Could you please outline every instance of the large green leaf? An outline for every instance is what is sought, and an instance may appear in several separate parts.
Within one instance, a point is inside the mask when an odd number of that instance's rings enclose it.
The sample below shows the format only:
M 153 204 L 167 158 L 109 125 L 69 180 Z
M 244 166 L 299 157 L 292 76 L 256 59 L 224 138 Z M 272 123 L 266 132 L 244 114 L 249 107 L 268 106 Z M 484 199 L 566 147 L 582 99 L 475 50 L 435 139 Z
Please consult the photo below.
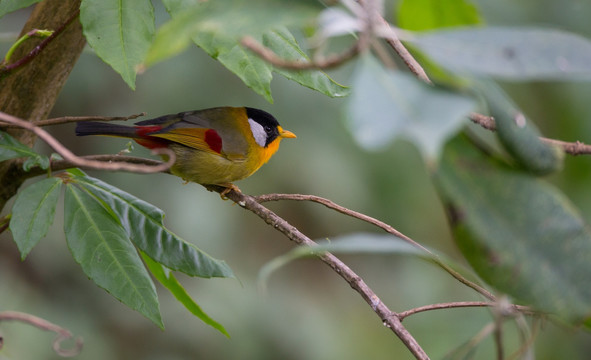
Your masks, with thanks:
M 37 182 L 25 188 L 18 195 L 12 208 L 12 215 L 10 223 L 10 229 L 21 254 L 23 261 L 33 247 L 45 236 L 49 227 L 53 222 L 56 207 L 60 192 L 62 182 L 61 179 L 52 177 Z
M 202 33 L 209 33 L 236 40 L 244 35 L 261 36 L 265 31 L 288 25 L 304 25 L 313 19 L 321 9 L 318 3 L 313 1 L 241 0 L 192 1 L 182 0 L 164 0 L 163 2 L 173 19 L 165 24 L 157 31 L 155 39 L 146 59 L 146 65 L 150 66 L 182 51 L 188 47 L 193 37 Z
M 349 125 L 352 133 L 357 142 L 367 149 L 378 149 L 384 147 L 397 137 L 403 137 L 413 141 L 428 158 L 436 158 L 443 142 L 457 131 L 465 118 L 476 106 L 474 100 L 467 96 L 422 83 L 414 77 L 404 73 L 384 68 L 376 59 L 368 54 L 361 58 L 353 75 L 352 83 L 353 91 L 349 101 L 347 114 L 350 118 Z
M 95 178 L 89 177 L 78 169 L 69 171 L 74 181 L 99 198 L 115 213 L 126 232 L 136 246 L 146 253 L 153 259 L 176 271 L 180 271 L 192 276 L 207 277 L 232 277 L 233 273 L 227 264 L 223 261 L 215 259 L 199 249 L 192 244 L 185 241 L 166 229 L 163 224 L 164 214 L 160 209 L 134 196 Z
M 101 59 L 112 67 L 115 71 L 119 73 L 130 88 L 135 89 L 136 68 L 143 60 L 151 44 L 155 30 L 154 25 L 154 11 L 150 0 L 82 0 L 80 8 L 80 20 L 84 30 L 84 34 L 89 44 Z
M 205 323 L 211 326 L 229 338 L 229 335 L 223 326 L 208 316 L 192 298 L 174 276 L 170 270 L 166 268 L 161 264 L 154 261 L 149 256 L 142 252 L 142 256 L 148 268 L 156 279 L 173 294 L 174 297 L 188 310 L 194 315 Z
M 456 240 L 465 257 L 484 280 L 496 288 L 537 309 L 555 314 L 566 321 L 579 323 L 591 315 L 591 288 L 588 283 L 591 278 L 591 233 L 578 212 L 566 197 L 554 187 L 526 173 L 512 169 L 490 157 L 472 144 L 464 137 L 457 137 L 446 148 L 436 178 L 441 194 L 452 210 Z
M 274 71 L 289 79 L 297 82 L 302 85 L 320 92 L 328 96 L 335 97 L 343 97 L 349 95 L 350 91 L 347 87 L 339 84 L 329 77 L 325 72 L 317 70 L 288 70 L 280 68 L 274 68 Z M 263 44 L 272 50 L 280 57 L 287 60 L 307 62 L 309 58 L 299 46 L 295 38 L 288 29 L 281 27 L 277 29 L 268 31 L 263 34 Z
M 475 6 L 468 0 L 448 0 L 444 1 L 438 0 L 402 0 L 399 4 L 397 14 L 398 26 L 405 29 L 415 31 L 430 30 L 438 28 L 460 26 L 481 24 L 481 19 Z
M 64 229 L 67 243 L 74 258 L 81 266 L 86 275 L 97 284 L 123 303 L 133 309 L 138 311 L 163 329 L 156 289 L 137 252 L 120 223 L 103 205 L 98 199 L 70 183 L 66 185 Z
M 40 0 L 0 0 L 0 18 L 9 13 L 25 7 L 27 7 L 33 4 L 42 1 Z
M 262 96 L 269 102 L 273 102 L 270 85 L 272 78 L 272 66 L 251 52 L 246 50 L 230 38 L 209 33 L 203 33 L 193 37 L 194 42 L 201 47 L 211 56 L 216 59 L 229 70 L 235 74 L 249 87 L 258 94 Z M 203 42 L 204 38 L 207 44 Z
M 187 48 L 192 41 L 238 76 L 246 85 L 272 103 L 270 84 L 272 78 L 272 67 L 254 54 L 240 46 L 239 37 L 249 35 L 259 39 L 265 32 L 287 25 L 303 25 L 315 17 L 320 10 L 319 4 L 312 1 L 240 0 L 222 0 L 203 2 L 187 0 L 164 0 L 164 4 L 173 19 L 161 27 L 157 33 L 152 46 L 146 58 L 145 65 L 149 66 L 175 55 Z M 262 17 L 266 21 L 259 21 Z
M 591 41 L 581 36 L 561 30 L 538 28 L 483 27 L 485 28 L 470 28 L 415 34 L 407 40 L 436 62 L 450 71 L 460 74 L 474 74 L 521 81 L 534 79 L 557 80 L 591 80 Z
M 34 165 L 38 165 L 43 169 L 47 169 L 50 163 L 48 157 L 37 153 L 32 149 L 18 141 L 5 132 L 0 131 L 0 162 L 11 159 L 23 157 L 28 158 L 26 162 L 25 170 L 27 170 Z

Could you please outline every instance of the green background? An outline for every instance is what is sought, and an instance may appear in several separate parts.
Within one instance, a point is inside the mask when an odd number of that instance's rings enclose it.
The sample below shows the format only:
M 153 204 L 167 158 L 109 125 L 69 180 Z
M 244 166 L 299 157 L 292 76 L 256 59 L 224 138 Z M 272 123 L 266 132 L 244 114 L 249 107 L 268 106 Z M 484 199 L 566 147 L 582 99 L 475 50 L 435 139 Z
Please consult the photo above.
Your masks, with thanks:
M 94 285 L 73 260 L 64 241 L 62 212 L 56 211 L 56 221 L 49 234 L 22 263 L 9 233 L 0 234 L 0 310 L 16 310 L 32 313 L 59 324 L 84 337 L 85 343 L 80 359 L 411 359 L 411 354 L 381 322 L 359 296 L 329 268 L 315 259 L 298 260 L 272 275 L 265 295 L 257 290 L 257 273 L 266 262 L 290 250 L 294 245 L 255 216 L 195 184 L 184 185 L 181 179 L 161 174 L 151 175 L 89 172 L 165 210 L 165 226 L 218 259 L 226 260 L 239 279 L 213 280 L 189 278 L 179 274 L 179 279 L 208 314 L 223 324 L 231 336 L 230 340 L 191 316 L 170 294 L 158 286 L 165 332 Z M 284 141 L 275 157 L 252 177 L 236 184 L 247 194 L 288 192 L 319 195 L 384 221 L 427 246 L 461 259 L 452 241 L 443 210 L 418 151 L 406 142 L 398 141 L 382 152 L 365 152 L 354 143 L 343 122 L 347 99 L 332 99 L 277 76 L 272 85 L 274 104 L 269 104 L 202 51 L 194 48 L 139 75 L 134 93 L 117 74 L 88 50 L 81 56 L 51 115 L 126 115 L 145 111 L 151 117 L 188 110 L 227 105 L 259 107 L 273 113 L 284 127 L 299 135 L 297 139 Z M 479 300 L 476 295 L 433 266 L 418 260 L 394 256 L 344 256 L 343 260 L 358 272 L 391 309 L 400 311 L 435 302 Z M 530 83 L 504 85 L 547 137 L 590 143 L 591 85 L 583 83 Z M 488 25 L 541 25 L 564 29 L 591 38 L 591 4 L 583 1 L 480 1 L 475 2 Z M 440 358 L 481 330 L 492 318 L 486 309 L 458 309 L 424 313 L 407 318 L 404 323 L 433 360 Z M 314 204 L 282 202 L 268 206 L 312 238 L 318 239 L 362 231 L 379 231 Z M 590 334 L 572 331 L 547 323 L 536 342 L 537 359 L 583 359 L 591 352 Z M 0 329 L 5 341 L 0 359 L 55 358 L 50 346 L 53 335 L 10 322 Z M 564 170 L 551 178 L 580 209 L 585 219 L 591 216 L 591 157 L 567 157 Z M 74 136 L 74 124 L 55 127 L 50 131 L 77 154 L 116 153 L 125 147 L 125 140 Z M 26 10 L 0 18 L 0 33 L 19 31 L 27 16 Z M 353 63 L 330 73 L 338 82 L 348 85 Z M 514 324 L 505 324 L 507 349 L 515 350 L 518 339 Z M 494 358 L 494 343 L 489 338 L 477 351 L 476 358 Z M 156 2 L 157 19 L 166 19 L 163 9 Z M 136 146 L 135 154 L 148 156 L 148 152 Z M 0 45 L 4 53 L 11 42 L 5 39 Z

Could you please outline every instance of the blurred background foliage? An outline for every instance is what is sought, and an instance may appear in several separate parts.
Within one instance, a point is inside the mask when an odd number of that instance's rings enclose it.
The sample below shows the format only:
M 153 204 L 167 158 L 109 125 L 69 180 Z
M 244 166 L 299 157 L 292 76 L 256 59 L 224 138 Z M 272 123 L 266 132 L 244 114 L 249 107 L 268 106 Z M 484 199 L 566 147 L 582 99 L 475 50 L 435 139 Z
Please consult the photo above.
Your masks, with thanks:
M 257 291 L 257 274 L 263 264 L 294 247 L 288 240 L 248 212 L 195 184 L 184 185 L 180 179 L 171 176 L 89 172 L 163 209 L 167 215 L 165 222 L 168 228 L 217 258 L 226 260 L 239 279 L 210 280 L 180 276 L 180 280 L 208 314 L 223 324 L 231 335 L 230 340 L 191 316 L 170 294 L 159 287 L 161 309 L 166 328 L 164 332 L 139 314 L 127 308 L 88 280 L 68 252 L 62 229 L 62 219 L 57 219 L 49 234 L 23 263 L 9 233 L 0 234 L 0 308 L 32 313 L 59 324 L 84 337 L 85 345 L 78 359 L 362 359 L 409 359 L 413 357 L 391 332 L 384 327 L 359 296 L 325 265 L 313 259 L 297 260 L 271 276 L 266 295 Z M 201 50 L 194 48 L 151 69 L 137 79 L 137 91 L 131 91 L 116 73 L 89 51 L 82 54 L 51 115 L 125 115 L 147 111 L 149 117 L 188 110 L 227 105 L 260 107 L 273 113 L 285 128 L 297 133 L 297 140 L 284 142 L 278 154 L 254 176 L 237 184 L 247 194 L 288 192 L 319 195 L 388 223 L 419 242 L 462 261 L 452 241 L 443 210 L 418 151 L 406 141 L 397 141 L 385 150 L 371 153 L 357 147 L 343 122 L 347 99 L 332 99 L 277 76 L 272 85 L 274 104 L 269 104 Z M 438 269 L 421 261 L 397 256 L 346 256 L 341 257 L 368 283 L 391 309 L 399 311 L 436 302 L 478 300 L 477 296 Z M 591 85 L 587 83 L 529 83 L 503 85 L 548 138 L 591 143 Z M 474 2 L 488 25 L 541 25 L 564 29 L 591 38 L 591 3 L 584 0 L 552 1 L 548 0 L 492 1 L 478 0 Z M 439 359 L 470 338 L 493 319 L 487 309 L 457 309 L 418 314 L 405 320 L 405 324 L 432 359 Z M 268 205 L 310 237 L 320 239 L 353 232 L 377 230 L 314 204 L 285 202 Z M 546 323 L 535 344 L 537 359 L 585 359 L 591 351 L 591 335 Z M 53 336 L 20 324 L 2 324 L 1 332 L 6 341 L 0 359 L 49 359 L 57 357 L 49 347 Z M 586 220 L 591 216 L 591 157 L 567 157 L 564 169 L 550 178 L 579 208 Z M 115 153 L 126 147 L 123 139 L 74 137 L 74 124 L 51 128 L 51 132 L 77 154 Z M 0 22 L 0 33 L 18 32 L 29 14 L 27 10 L 5 16 Z M 330 73 L 337 82 L 348 85 L 353 63 Z M 513 323 L 505 323 L 507 349 L 516 349 L 518 336 Z M 477 351 L 475 358 L 494 358 L 493 340 L 488 339 Z M 154 3 L 159 21 L 168 18 L 160 3 Z M 148 152 L 136 146 L 133 155 L 148 156 Z M 0 49 L 4 53 L 12 40 L 3 40 Z M 396 6 L 391 6 L 387 17 L 393 19 Z

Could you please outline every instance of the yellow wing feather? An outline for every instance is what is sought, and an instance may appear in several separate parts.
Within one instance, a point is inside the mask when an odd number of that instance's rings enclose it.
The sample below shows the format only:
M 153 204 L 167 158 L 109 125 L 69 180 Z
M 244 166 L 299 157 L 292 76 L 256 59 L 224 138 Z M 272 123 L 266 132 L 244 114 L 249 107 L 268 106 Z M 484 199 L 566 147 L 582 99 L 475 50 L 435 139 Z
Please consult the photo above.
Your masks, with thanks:
M 152 136 L 161 138 L 184 145 L 195 149 L 207 152 L 218 155 L 220 155 L 219 153 L 211 149 L 209 145 L 205 142 L 205 133 L 210 129 L 202 128 L 176 128 L 166 132 L 167 133 L 148 134 Z

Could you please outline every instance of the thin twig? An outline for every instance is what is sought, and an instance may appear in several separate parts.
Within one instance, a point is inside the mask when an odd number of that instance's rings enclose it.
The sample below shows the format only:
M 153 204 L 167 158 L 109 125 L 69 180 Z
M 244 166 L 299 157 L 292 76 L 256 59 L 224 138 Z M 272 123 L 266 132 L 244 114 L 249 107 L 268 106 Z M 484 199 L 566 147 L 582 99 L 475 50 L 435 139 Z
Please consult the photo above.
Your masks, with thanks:
M 31 123 L 2 112 L 0 112 L 0 120 L 13 124 L 33 132 L 66 160 L 76 167 L 94 168 L 95 169 L 111 171 L 125 171 L 139 173 L 153 173 L 166 171 L 173 165 L 176 159 L 174 152 L 166 148 L 155 149 L 154 154 L 163 155 L 168 156 L 168 161 L 155 166 L 148 166 L 141 164 L 131 164 L 123 162 L 110 162 L 110 163 L 78 157 L 47 132 Z
M 402 43 L 395 32 L 390 25 L 382 16 L 376 17 L 380 23 L 380 29 L 385 29 L 383 36 L 388 44 L 392 47 L 413 74 L 426 83 L 430 84 L 432 83 L 428 76 L 423 68 Z
M 94 121 L 124 121 L 138 118 L 147 115 L 143 111 L 142 113 L 129 115 L 130 116 L 116 116 L 112 117 L 94 116 L 68 116 L 49 119 L 32 122 L 33 125 L 41 127 L 48 126 L 57 125 L 75 122 Z M 5 123 L 0 120 L 0 127 L 9 128 L 19 127 L 21 126 Z
M 386 40 L 397 53 L 405 63 L 411 72 L 420 79 L 427 83 L 432 83 L 424 70 L 412 55 L 408 51 L 397 37 L 395 32 L 386 21 L 386 20 L 380 17 L 383 27 L 389 29 L 390 36 L 385 36 Z M 569 142 L 541 137 L 540 138 L 543 142 L 560 147 L 567 153 L 571 155 L 586 155 L 591 154 L 591 145 L 587 145 L 578 141 L 574 142 Z M 471 113 L 469 117 L 470 120 L 488 130 L 495 131 L 496 129 L 496 125 L 493 117 L 477 113 Z
M 163 165 L 162 161 L 147 158 L 128 156 L 105 154 L 101 154 L 97 155 L 93 155 L 77 156 L 81 159 L 99 161 L 102 163 L 109 163 L 113 162 L 120 163 L 139 164 L 152 167 Z M 87 167 L 79 165 L 63 159 L 57 160 L 52 159 L 50 166 L 51 171 L 59 171 L 77 167 L 85 169 L 96 169 L 96 167 Z M 37 165 L 32 167 L 26 171 L 20 167 L 21 169 L 19 175 L 26 179 L 42 175 L 47 174 L 47 169 L 43 169 Z M 24 163 L 25 159 L 15 159 L 17 165 Z M 166 170 L 162 173 L 170 173 L 170 170 Z
M 419 307 L 415 308 L 402 312 L 398 313 L 398 317 L 399 317 L 401 321 L 407 317 L 421 312 L 444 309 L 458 308 L 477 307 L 493 307 L 499 305 L 495 302 L 477 301 L 463 301 L 461 302 L 453 302 L 432 304 Z M 529 307 L 525 306 L 511 304 L 510 306 L 511 310 L 521 313 L 534 313 Z
M 380 299 L 364 281 L 361 277 L 335 256 L 325 251 L 324 253 L 317 255 L 321 260 L 329 266 L 351 286 L 356 291 L 357 291 L 379 317 L 386 327 L 390 328 L 405 345 L 417 359 L 430 359 L 414 338 L 402 324 L 396 313 L 392 312 Z M 297 244 L 312 247 L 317 245 L 316 243 L 293 226 L 273 212 L 259 203 L 258 199 L 241 193 L 231 189 L 225 196 L 241 206 L 257 215 L 268 224 L 285 235 L 291 240 Z M 222 193 L 227 188 L 221 187 L 211 187 L 209 188 Z
M 297 61 L 287 60 L 279 56 L 273 51 L 260 43 L 255 39 L 249 36 L 246 36 L 241 39 L 241 45 L 248 49 L 270 64 L 277 67 L 286 69 L 295 70 L 322 69 L 328 69 L 336 67 L 355 57 L 365 46 L 359 41 L 352 45 L 350 48 L 339 54 L 329 56 L 323 59 L 319 59 L 312 61 Z
M 495 327 L 493 335 L 497 357 L 497 360 L 504 360 L 504 352 L 503 331 L 503 327 L 504 319 L 500 314 L 495 317 Z
M 484 327 L 464 345 L 461 348 L 466 354 L 472 349 L 474 348 L 488 336 L 495 328 L 494 322 L 491 322 Z M 457 349 L 451 352 L 454 353 L 459 354 L 459 350 Z M 456 356 L 453 358 L 466 358 L 466 356 Z M 449 354 L 443 358 L 451 358 L 450 354 Z
M 515 352 L 508 357 L 508 360 L 514 360 L 520 358 L 524 353 L 530 349 L 534 342 L 539 332 L 540 326 L 539 322 L 543 320 L 539 318 L 534 318 L 532 325 L 533 331 L 526 338 L 522 339 L 523 343 Z M 518 317 L 516 320 L 518 326 L 521 328 L 527 329 L 527 324 L 526 320 L 522 317 Z M 525 335 L 522 330 L 522 336 Z
M 569 142 L 558 140 L 543 137 L 539 137 L 541 141 L 547 144 L 557 146 L 561 148 L 564 152 L 574 156 L 581 155 L 587 155 L 591 154 L 591 146 L 583 143 L 579 141 L 573 142 Z M 472 113 L 469 117 L 471 121 L 490 131 L 496 131 L 496 123 L 494 118 L 492 117 L 476 113 Z
M 29 324 L 39 329 L 56 333 L 57 335 L 53 342 L 53 350 L 59 355 L 63 357 L 70 357 L 78 355 L 82 349 L 83 345 L 83 340 L 79 336 L 75 341 L 75 347 L 71 349 L 61 349 L 61 343 L 65 340 L 71 339 L 73 336 L 71 332 L 42 318 L 30 314 L 13 311 L 4 311 L 0 313 L 0 321 L 17 321 Z
M 313 195 L 291 194 L 269 194 L 256 197 L 259 202 L 287 200 L 308 201 L 316 202 L 341 213 L 364 221 L 376 226 L 397 237 L 406 241 L 412 245 L 431 255 L 433 262 L 463 284 L 473 289 L 491 301 L 495 301 L 495 296 L 487 290 L 465 278 L 460 274 L 445 263 L 435 254 L 409 237 L 400 232 L 388 224 L 364 214 L 354 211 L 339 205 L 327 199 Z
M 323 69 L 330 69 L 341 65 L 355 57 L 358 54 L 363 52 L 369 48 L 373 34 L 373 23 L 372 19 L 377 15 L 377 5 L 374 0 L 359 2 L 361 6 L 358 14 L 358 20 L 363 24 L 357 40 L 353 45 L 341 53 L 328 56 L 324 58 L 316 58 L 310 61 L 302 61 L 298 60 L 294 61 L 282 58 L 272 50 L 266 47 L 250 36 L 246 36 L 241 39 L 241 45 L 253 52 L 267 62 L 276 67 L 294 70 Z

